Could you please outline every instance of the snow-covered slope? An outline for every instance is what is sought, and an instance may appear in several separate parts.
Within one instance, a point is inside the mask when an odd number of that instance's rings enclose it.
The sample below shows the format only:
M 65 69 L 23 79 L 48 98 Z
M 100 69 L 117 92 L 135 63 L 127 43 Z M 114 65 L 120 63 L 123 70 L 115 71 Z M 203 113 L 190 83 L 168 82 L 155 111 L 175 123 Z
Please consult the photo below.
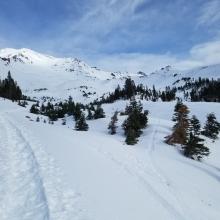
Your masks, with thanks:
M 210 156 L 201 163 L 182 156 L 176 148 L 167 145 L 163 142 L 164 136 L 170 133 L 172 123 L 170 119 L 174 108 L 174 102 L 165 103 L 159 102 L 144 102 L 144 109 L 150 109 L 150 118 L 149 125 L 144 131 L 138 144 L 132 147 L 124 144 L 124 137 L 120 126 L 125 116 L 119 116 L 118 133 L 114 136 L 107 134 L 107 126 L 114 111 L 124 109 L 126 102 L 122 101 L 103 106 L 106 113 L 106 118 L 88 122 L 90 127 L 89 132 L 80 132 L 73 130 L 74 122 L 70 117 L 66 126 L 61 125 L 60 120 L 53 125 L 43 123 L 43 116 L 39 123 L 35 121 L 37 116 L 30 114 L 28 110 L 8 101 L 0 100 L 0 162 L 1 166 L 0 175 L 0 215 L 3 220 L 15 220 L 26 219 L 71 220 L 75 219 L 82 220 L 135 220 L 157 219 L 170 220 L 220 220 L 219 206 L 220 202 L 220 157 L 219 139 L 214 143 L 206 142 L 211 152 Z M 188 103 L 191 113 L 196 115 L 204 124 L 206 114 L 212 110 L 220 120 L 219 103 Z M 63 171 L 61 176 L 57 170 Z M 71 188 L 71 194 L 66 188 Z
M 66 99 L 70 94 L 74 100 L 79 100 L 82 102 L 87 102 L 96 98 L 98 98 L 104 94 L 112 91 L 116 88 L 118 84 L 122 86 L 126 77 L 130 77 L 138 84 L 142 84 L 152 88 L 153 84 L 158 89 L 163 89 L 167 86 L 173 86 L 173 84 L 179 80 L 181 85 L 181 79 L 185 77 L 190 77 L 197 78 L 201 77 L 214 78 L 220 78 L 220 64 L 198 68 L 186 71 L 180 71 L 168 66 L 152 73 L 146 73 L 140 72 L 136 73 L 118 72 L 114 72 L 114 73 L 103 71 L 95 67 L 91 67 L 84 62 L 75 58 L 56 58 L 52 56 L 44 55 L 28 49 L 2 49 L 0 52 L 0 77 L 4 78 L 9 70 L 11 71 L 13 77 L 16 79 L 26 95 L 34 97 L 41 97 L 45 96 L 54 97 L 58 99 Z
M 143 101 L 144 110 L 150 110 L 149 125 L 143 132 L 137 145 L 131 147 L 124 144 L 124 136 L 121 126 L 126 116 L 119 116 L 117 134 L 113 136 L 108 134 L 107 127 L 113 112 L 124 110 L 128 101 L 118 101 L 112 104 L 103 105 L 107 118 L 89 121 L 89 131 L 85 132 L 74 131 L 74 119 L 67 116 L 65 125 L 59 120 L 53 125 L 43 122 L 46 116 L 40 116 L 40 122 L 36 122 L 36 115 L 29 113 L 31 102 L 27 108 L 23 108 L 7 100 L 0 99 L 0 219 L 5 220 L 129 220 L 161 219 L 166 220 L 220 220 L 220 142 L 219 138 L 214 144 L 206 138 L 206 144 L 210 149 L 211 154 L 201 162 L 194 161 L 183 156 L 177 148 L 164 144 L 164 137 L 170 134 L 173 123 L 171 119 L 175 102 L 151 102 Z M 0 53 L 0 73 L 1 78 L 5 77 L 9 69 L 23 90 L 24 94 L 34 97 L 50 96 L 59 99 L 66 99 L 70 94 L 75 101 L 87 102 L 114 90 L 118 84 L 123 85 L 126 77 L 131 77 L 136 83 L 158 88 L 172 87 L 175 82 L 185 77 L 200 78 L 198 77 L 220 78 L 220 64 L 186 71 L 178 71 L 169 66 L 153 73 L 147 74 L 140 72 L 135 74 L 123 73 L 110 73 L 91 67 L 82 61 L 71 58 L 57 58 L 38 53 L 27 49 L 2 49 Z M 204 126 L 207 113 L 214 112 L 220 121 L 220 103 L 187 103 L 187 104 L 192 113 L 197 116 Z
M 41 54 L 28 49 L 2 49 L 0 52 L 0 73 L 1 78 L 4 78 L 10 69 L 12 75 L 21 87 L 26 95 L 39 97 L 48 96 L 58 98 L 67 98 L 71 95 L 75 98 L 83 97 L 86 101 L 85 93 L 89 93 L 88 97 L 96 98 L 101 96 L 104 92 L 110 91 L 117 86 L 118 83 L 123 82 L 124 77 L 132 76 L 132 74 L 117 72 L 112 73 L 103 71 L 95 67 L 91 67 L 82 61 L 75 58 L 57 58 L 50 56 Z

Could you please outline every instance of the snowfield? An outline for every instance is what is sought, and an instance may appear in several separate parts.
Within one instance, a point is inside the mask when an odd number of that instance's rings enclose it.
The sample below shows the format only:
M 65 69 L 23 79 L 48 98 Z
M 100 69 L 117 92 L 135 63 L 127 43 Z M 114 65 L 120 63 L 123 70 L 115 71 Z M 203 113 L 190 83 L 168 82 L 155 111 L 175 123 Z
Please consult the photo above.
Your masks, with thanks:
M 90 129 L 86 132 L 73 131 L 74 123 L 72 118 L 68 118 L 67 125 L 63 126 L 60 120 L 53 125 L 43 123 L 43 115 L 40 122 L 36 122 L 36 115 L 30 114 L 27 108 L 23 108 L 9 101 L 0 99 L 0 220 L 39 220 L 43 219 L 58 220 L 70 220 L 74 219 L 87 220 L 144 220 L 148 219 L 179 220 L 220 220 L 220 139 L 213 143 L 208 140 L 205 141 L 211 152 L 210 156 L 200 163 L 184 157 L 178 149 L 168 145 L 163 142 L 165 136 L 169 134 L 172 126 L 171 119 L 175 102 L 144 102 L 144 109 L 150 110 L 150 119 L 148 127 L 146 128 L 137 145 L 131 146 L 125 145 L 121 124 L 126 116 L 119 116 L 118 131 L 115 136 L 109 135 L 107 129 L 110 118 L 115 110 L 123 110 L 126 105 L 126 101 L 119 101 L 113 104 L 103 106 L 106 113 L 106 118 L 88 122 Z M 214 112 L 220 121 L 220 103 L 187 103 L 191 113 L 197 115 L 203 125 L 207 113 Z
M 0 98 L 0 220 L 144 220 L 148 219 L 163 220 L 220 220 L 220 139 L 212 142 L 208 139 L 204 139 L 212 154 L 201 162 L 194 161 L 183 156 L 179 148 L 164 144 L 164 137 L 170 134 L 173 125 L 172 118 L 175 102 L 159 102 L 142 101 L 144 110 L 149 110 L 149 123 L 140 138 L 138 144 L 131 146 L 125 144 L 125 139 L 121 125 L 127 116 L 119 116 L 117 134 L 113 136 L 109 134 L 107 128 L 114 111 L 123 111 L 128 101 L 118 101 L 112 104 L 103 105 L 106 114 L 106 118 L 88 121 L 90 131 L 82 132 L 74 130 L 75 123 L 72 117 L 66 117 L 66 125 L 62 125 L 62 120 L 56 121 L 53 125 L 48 123 L 48 119 L 40 115 L 40 122 L 36 122 L 37 115 L 29 113 L 31 102 L 27 108 L 20 107 L 16 103 Z M 167 86 L 179 86 L 184 84 L 183 77 L 192 77 L 196 79 L 200 77 L 220 79 L 220 64 L 183 71 L 176 70 L 168 66 L 152 73 L 137 73 L 107 72 L 91 66 L 75 58 L 58 58 L 38 53 L 28 49 L 2 49 L 0 53 L 0 75 L 1 79 L 5 78 L 9 70 L 22 89 L 22 93 L 40 101 L 43 97 L 54 97 L 56 101 L 68 99 L 70 94 L 75 102 L 88 103 L 96 98 L 113 91 L 118 85 L 123 86 L 126 77 L 130 77 L 137 84 L 142 84 L 151 88 L 154 84 L 157 89 L 163 89 Z M 203 126 L 205 122 L 207 114 L 213 112 L 220 122 L 220 103 L 196 102 L 187 102 L 191 115 L 196 115 Z

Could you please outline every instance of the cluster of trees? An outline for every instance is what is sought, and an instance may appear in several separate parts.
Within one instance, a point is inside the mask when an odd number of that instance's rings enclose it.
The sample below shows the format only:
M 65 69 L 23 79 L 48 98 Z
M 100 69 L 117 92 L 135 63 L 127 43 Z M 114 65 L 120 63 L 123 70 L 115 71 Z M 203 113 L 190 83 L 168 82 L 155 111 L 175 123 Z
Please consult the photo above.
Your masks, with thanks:
M 114 92 L 111 93 L 107 96 L 102 96 L 100 100 L 97 100 L 93 103 L 100 103 L 98 104 L 108 103 L 112 103 L 117 100 L 123 99 L 125 100 L 130 99 L 134 96 L 139 95 L 142 100 L 144 99 L 153 101 L 157 101 L 160 99 L 163 101 L 170 101 L 175 100 L 176 96 L 176 89 L 171 89 L 170 87 L 166 87 L 165 91 L 156 90 L 154 85 L 152 89 L 151 89 L 146 86 L 146 87 L 141 84 L 139 85 L 135 85 L 135 82 L 129 78 L 126 79 L 123 89 L 122 87 L 121 89 L 119 85 Z
M 21 100 L 22 98 L 22 92 L 20 88 L 17 84 L 17 83 L 12 77 L 10 71 L 9 71 L 7 76 L 8 77 L 3 80 L 0 80 L 0 95 L 1 97 L 9 99 L 13 101 Z
M 72 99 L 72 97 L 69 97 L 68 101 L 61 102 L 57 103 L 54 104 L 50 102 L 39 104 L 39 102 L 36 103 L 31 106 L 30 111 L 31 113 L 44 115 L 49 117 L 50 121 L 55 121 L 59 119 L 60 118 L 64 118 L 66 115 L 74 117 L 76 124 L 75 126 L 76 130 L 82 130 L 86 131 L 89 128 L 87 122 L 86 124 L 86 120 L 91 120 L 95 119 L 104 118 L 105 117 L 105 113 L 101 105 L 95 105 L 91 104 L 87 105 L 84 105 L 80 103 L 75 103 Z M 87 116 L 83 113 L 87 110 Z M 65 119 L 63 123 L 64 125 L 65 123 Z
M 201 78 L 201 77 L 197 80 L 196 80 L 189 78 L 183 78 L 182 80 L 186 81 L 184 85 L 177 88 L 177 90 L 182 91 L 184 92 L 184 96 L 185 100 L 189 100 L 196 102 L 196 101 L 215 102 L 220 102 L 220 79 L 214 80 L 215 79 Z
M 203 130 L 201 130 L 201 126 L 199 121 L 195 115 L 190 120 L 188 116 L 189 112 L 188 107 L 181 102 L 179 100 L 175 106 L 174 114 L 172 119 L 175 123 L 172 130 L 172 134 L 166 137 L 166 143 L 171 144 L 179 144 L 182 146 L 183 154 L 187 157 L 194 159 L 201 160 L 205 156 L 209 156 L 209 150 L 204 144 L 204 139 L 201 138 L 201 134 L 206 136 L 210 138 L 214 141 L 218 136 L 220 129 L 220 123 L 216 119 L 215 115 L 212 113 L 207 116 L 207 120 Z
M 147 126 L 148 120 L 148 111 L 143 111 L 143 107 L 140 101 L 138 102 L 133 98 L 132 100 L 131 98 L 130 104 L 126 107 L 125 112 L 128 116 L 126 120 L 123 122 L 122 126 L 124 130 L 124 133 L 126 137 L 125 142 L 129 145 L 133 145 L 137 143 L 138 141 L 138 139 L 142 133 L 142 129 L 143 129 Z
M 131 100 L 129 105 L 127 106 L 123 115 L 127 115 L 127 117 L 123 123 L 122 126 L 124 133 L 126 137 L 125 142 L 129 145 L 133 145 L 137 143 L 139 138 L 142 133 L 142 129 L 143 129 L 147 126 L 148 120 L 148 111 L 143 111 L 143 107 L 140 101 L 138 102 L 136 101 L 134 97 Z M 117 125 L 118 117 L 117 119 L 118 114 L 117 110 L 112 117 L 108 127 L 110 135 L 114 135 L 116 133 Z

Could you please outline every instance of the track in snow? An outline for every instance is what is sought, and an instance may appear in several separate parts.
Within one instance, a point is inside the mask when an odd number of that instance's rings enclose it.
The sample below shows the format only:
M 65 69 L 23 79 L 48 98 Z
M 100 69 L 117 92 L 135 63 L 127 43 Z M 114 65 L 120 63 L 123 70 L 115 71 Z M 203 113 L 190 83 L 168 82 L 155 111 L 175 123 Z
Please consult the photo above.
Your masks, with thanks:
M 133 177 L 135 177 L 144 188 L 153 195 L 156 200 L 167 210 L 170 215 L 171 219 L 186 220 L 186 216 L 185 209 L 180 199 L 176 194 L 177 192 L 171 189 L 170 182 L 160 171 L 155 164 L 153 157 L 153 153 L 155 150 L 155 145 L 156 137 L 160 123 L 158 122 L 157 124 L 153 125 L 153 129 L 150 135 L 150 139 L 148 143 L 149 143 L 145 152 L 145 160 L 144 162 L 137 157 L 131 152 L 125 152 L 127 159 L 122 161 L 121 158 L 117 158 L 117 155 L 113 155 L 112 153 L 107 151 L 100 147 L 93 146 L 97 151 L 105 156 L 116 164 L 122 168 Z M 153 179 L 155 181 L 161 185 L 160 189 L 154 187 Z M 167 194 L 167 197 L 163 196 Z
M 0 212 L 1 220 L 47 220 L 52 219 L 54 220 L 81 219 L 81 211 L 76 202 L 77 196 L 71 191 L 67 191 L 63 189 L 63 185 L 59 176 L 59 171 L 54 162 L 41 148 L 38 144 L 34 143 L 34 139 L 29 137 L 31 141 L 30 143 L 27 139 L 28 133 L 24 133 L 24 131 L 16 127 L 13 123 L 8 120 L 6 115 L 0 116 L 0 196 Z

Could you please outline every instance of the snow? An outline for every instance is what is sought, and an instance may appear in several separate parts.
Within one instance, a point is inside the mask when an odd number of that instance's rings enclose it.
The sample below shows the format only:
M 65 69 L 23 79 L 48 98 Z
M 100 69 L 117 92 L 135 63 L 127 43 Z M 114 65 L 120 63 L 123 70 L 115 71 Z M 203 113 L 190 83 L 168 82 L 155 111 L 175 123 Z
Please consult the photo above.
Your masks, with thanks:
M 136 84 L 142 84 L 151 88 L 155 85 L 156 89 L 163 89 L 167 86 L 173 87 L 173 84 L 184 77 L 193 77 L 196 79 L 200 77 L 214 78 L 216 79 L 220 77 L 220 64 L 212 65 L 206 67 L 202 67 L 191 70 L 184 71 L 180 71 L 168 66 L 152 73 L 138 73 L 116 72 L 112 73 L 95 68 L 76 58 L 58 58 L 33 51 L 29 49 L 11 49 L 9 48 L 0 50 L 0 75 L 1 79 L 5 78 L 10 69 L 12 76 L 18 83 L 26 95 L 39 98 L 46 97 L 53 97 L 58 100 L 61 99 L 67 99 L 71 95 L 74 100 L 79 100 L 84 103 L 88 103 L 96 98 L 100 98 L 103 94 L 111 92 L 119 85 L 123 87 L 126 77 L 130 77 L 134 80 Z M 182 85 L 182 80 L 180 83 L 174 86 Z M 89 97 L 84 97 L 86 92 Z M 10 59 L 8 61 L 4 59 Z
M 68 118 L 66 127 L 59 121 L 52 125 L 41 122 L 35 122 L 36 115 L 28 113 L 28 109 L 23 108 L 5 100 L 1 100 L 0 134 L 1 145 L 0 158 L 1 168 L 0 177 L 0 215 L 5 219 L 64 219 L 129 220 L 161 219 L 168 220 L 173 219 L 216 220 L 220 218 L 219 206 L 220 202 L 220 166 L 219 159 L 220 151 L 219 147 L 220 141 L 213 142 L 206 140 L 212 154 L 202 162 L 194 161 L 184 157 L 177 149 L 164 143 L 164 137 L 169 134 L 172 126 L 171 118 L 175 102 L 164 103 L 160 102 L 144 102 L 144 109 L 150 110 L 150 118 L 149 125 L 144 131 L 137 145 L 133 146 L 124 145 L 124 137 L 120 125 L 126 116 L 119 116 L 118 131 L 115 136 L 108 135 L 107 126 L 114 111 L 124 109 L 126 102 L 121 100 L 113 104 L 103 106 L 107 117 L 99 120 L 89 121 L 90 128 L 88 132 L 73 131 L 74 123 L 72 119 Z M 203 124 L 206 115 L 212 110 L 220 120 L 219 103 L 187 103 L 192 114 L 196 114 Z M 31 116 L 32 121 L 24 116 Z
M 24 220 L 37 219 L 47 220 L 51 219 L 55 220 L 64 219 L 79 219 L 81 214 L 81 209 L 76 203 L 79 196 L 64 183 L 62 179 L 62 174 L 55 161 L 44 149 L 38 141 L 30 133 L 27 128 L 17 126 L 9 115 L 12 112 L 19 115 L 21 109 L 7 101 L 1 102 L 0 124 L 0 163 L 1 167 L 0 176 L 0 215 L 2 220 L 16 220 L 20 219 Z
M 127 146 L 124 142 L 124 137 L 121 125 L 126 116 L 119 116 L 117 134 L 113 136 L 108 134 L 107 127 L 111 117 L 115 111 L 123 111 L 128 101 L 118 101 L 112 104 L 103 105 L 107 118 L 89 121 L 89 131 L 85 132 L 75 131 L 73 117 L 67 117 L 67 122 L 64 127 L 59 119 L 54 125 L 42 122 L 46 117 L 40 115 L 40 122 L 36 122 L 37 116 L 29 113 L 31 102 L 27 108 L 23 108 L 7 100 L 0 99 L 0 219 L 21 220 L 48 220 L 135 220 L 157 219 L 170 220 L 216 220 L 220 219 L 220 139 L 213 142 L 207 139 L 205 141 L 211 152 L 210 156 L 200 162 L 185 158 L 178 149 L 164 143 L 164 137 L 170 134 L 173 123 L 171 120 L 175 102 L 157 102 L 143 101 L 144 109 L 149 110 L 149 124 L 136 146 Z M 154 84 L 157 89 L 172 86 L 174 82 L 183 77 L 197 77 L 220 78 L 220 65 L 215 65 L 184 71 L 178 71 L 169 66 L 150 74 L 114 73 L 106 72 L 90 66 L 84 62 L 75 58 L 58 58 L 42 54 L 24 48 L 22 49 L 6 49 L 0 50 L 0 77 L 5 78 L 9 69 L 25 94 L 39 99 L 44 96 L 53 97 L 59 100 L 67 99 L 70 94 L 74 101 L 86 103 L 114 90 L 118 84 L 122 86 L 126 77 L 130 76 L 137 84 L 141 83 L 151 88 Z M 220 103 L 187 102 L 191 115 L 195 114 L 201 122 L 203 127 L 208 113 L 214 112 L 220 122 Z M 88 98 L 82 95 L 86 92 L 90 94 Z

